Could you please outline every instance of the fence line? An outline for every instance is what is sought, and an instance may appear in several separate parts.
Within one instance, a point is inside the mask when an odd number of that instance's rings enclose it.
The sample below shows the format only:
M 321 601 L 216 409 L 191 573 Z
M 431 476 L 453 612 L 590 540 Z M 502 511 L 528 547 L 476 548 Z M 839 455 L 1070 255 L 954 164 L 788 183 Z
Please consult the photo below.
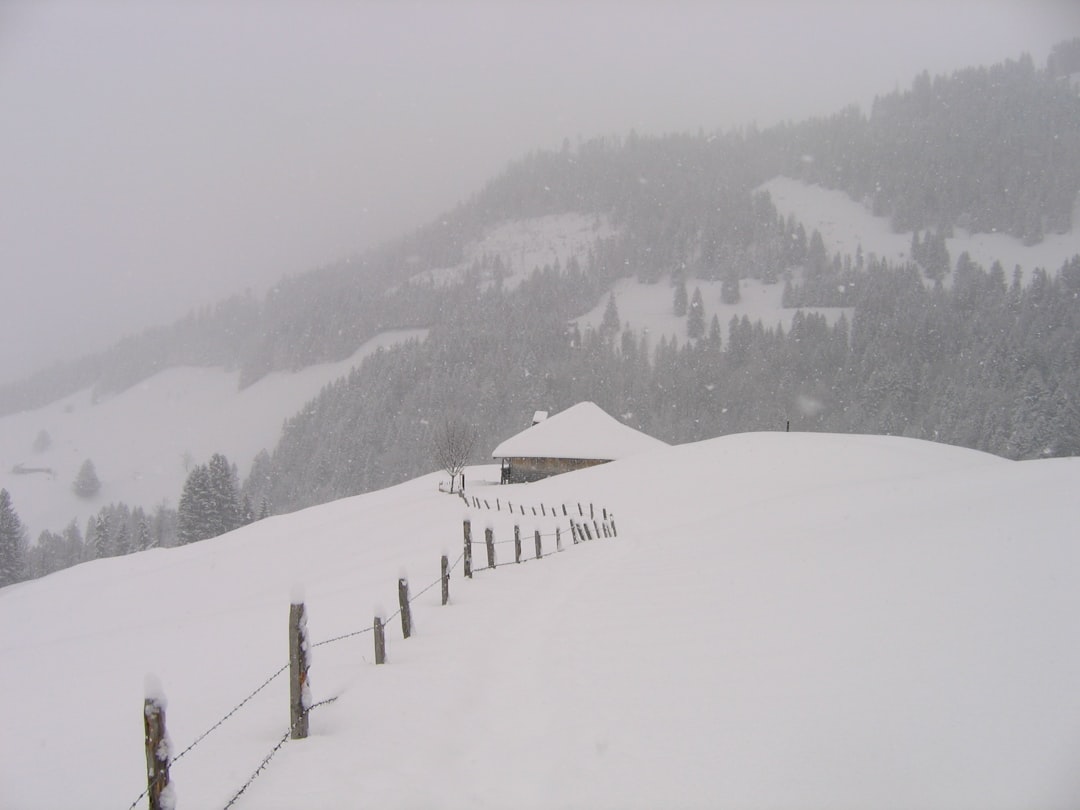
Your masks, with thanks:
M 242 787 L 233 795 L 225 806 L 225 810 L 232 807 L 264 770 L 274 756 L 307 718 L 313 709 L 336 701 L 339 696 L 335 696 L 313 703 L 298 713 L 285 734 L 273 747 Z M 167 765 L 174 765 L 232 717 L 290 667 L 290 663 L 286 663 L 276 671 L 205 731 L 199 735 L 177 755 L 168 759 Z M 552 532 L 544 533 L 534 530 L 537 554 L 533 557 L 524 557 L 518 554 L 516 560 L 472 569 L 476 571 L 490 570 L 540 559 L 562 552 L 560 528 Z M 443 571 L 438 578 L 414 595 L 409 596 L 406 579 L 399 580 L 399 588 L 403 583 L 405 588 L 402 603 L 406 608 L 437 585 L 446 583 L 450 575 L 468 555 L 467 550 L 463 550 L 451 566 L 446 566 L 444 557 Z M 372 625 L 311 644 L 311 649 L 355 637 L 376 630 L 376 625 Z M 556 550 L 542 552 L 540 538 L 556 538 Z M 571 518 L 569 522 L 575 545 L 582 530 Z M 132 803 L 127 810 L 134 810 L 150 791 L 149 785 Z M 401 607 L 394 613 L 378 622 L 383 627 L 403 612 Z M 514 543 L 520 548 L 520 536 L 515 539 L 493 541 L 492 545 Z M 473 541 L 467 530 L 468 546 L 483 541 Z M 551 507 L 550 519 L 556 517 L 555 507 Z M 616 536 L 612 519 L 610 536 Z M 583 517 L 584 512 L 578 503 L 578 509 Z M 603 526 L 607 537 L 607 520 Z M 597 525 L 597 538 L 601 536 Z M 520 532 L 520 526 L 515 526 L 516 531 Z M 587 522 L 583 520 L 582 524 L 587 528 Z M 566 515 L 566 505 L 562 510 Z M 605 508 L 605 518 L 609 514 Z

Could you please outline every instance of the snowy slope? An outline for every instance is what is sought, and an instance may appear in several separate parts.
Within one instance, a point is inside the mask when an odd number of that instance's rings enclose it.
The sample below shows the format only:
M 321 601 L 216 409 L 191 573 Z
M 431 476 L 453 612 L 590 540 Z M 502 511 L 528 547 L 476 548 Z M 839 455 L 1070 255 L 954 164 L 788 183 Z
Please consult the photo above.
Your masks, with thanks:
M 402 330 L 383 333 L 366 342 L 353 356 L 341 362 L 312 366 L 296 373 L 274 373 L 239 391 L 239 373 L 216 368 L 174 368 L 162 372 L 117 395 L 94 401 L 87 390 L 41 408 L 0 418 L 0 488 L 7 488 L 33 542 L 42 529 L 60 530 L 75 517 L 82 528 L 86 518 L 108 503 L 121 502 L 150 509 L 165 500 L 175 507 L 190 465 L 205 463 L 214 452 L 222 452 L 244 476 L 257 452 L 274 449 L 284 421 L 298 412 L 326 384 L 348 373 L 363 357 L 381 348 L 426 334 L 426 330 Z M 81 464 L 91 458 L 103 487 L 93 499 L 80 499 L 70 489 Z M 51 448 L 38 454 L 32 448 L 36 436 L 45 429 L 53 440 Z M 50 469 L 53 473 L 15 474 L 11 468 L 20 464 L 32 468 Z
M 413 277 L 413 281 L 443 284 L 460 282 L 475 261 L 499 257 L 507 274 L 502 281 L 505 289 L 513 289 L 535 269 L 558 265 L 565 268 L 570 258 L 577 257 L 583 267 L 589 250 L 597 240 L 608 238 L 616 234 L 606 215 L 588 215 L 576 212 L 564 213 L 504 222 L 487 230 L 483 237 L 466 245 L 462 262 L 453 266 L 426 271 Z
M 1080 545 L 1076 541 L 1080 460 L 1010 462 L 968 450 L 897 438 L 799 434 L 746 434 L 670 448 L 528 485 L 497 487 L 494 466 L 470 471 L 471 492 L 495 505 L 592 502 L 614 510 L 620 537 L 576 546 L 541 561 L 479 573 L 469 582 L 454 571 L 451 606 L 440 607 L 437 587 L 414 600 L 417 636 L 405 642 L 393 622 L 388 666 L 374 667 L 369 633 L 314 648 L 313 698 L 340 698 L 313 711 L 311 739 L 286 744 L 234 806 L 259 808 L 430 807 L 1044 808 L 1072 808 L 1080 802 L 1075 763 L 1080 761 Z M 155 672 L 163 682 L 174 749 L 182 750 L 286 662 L 285 628 L 291 591 L 303 584 L 314 642 L 366 627 L 378 604 L 393 610 L 396 576 L 407 572 L 415 592 L 438 577 L 438 554 L 459 555 L 463 502 L 437 492 L 437 476 L 277 518 L 192 546 L 108 559 L 0 590 L 0 694 L 12 695 L 0 741 L 0 807 L 56 807 L 57 766 L 82 807 L 128 806 L 144 787 L 141 717 L 144 673 Z M 278 677 L 172 768 L 181 808 L 224 807 L 288 728 L 286 683 Z M 503 541 L 511 535 L 506 512 L 473 512 L 477 535 L 489 520 Z M 526 537 L 552 523 L 519 517 Z M 500 562 L 510 559 L 512 545 L 499 545 Z
M 818 229 L 828 252 L 854 255 L 859 245 L 867 257 L 873 254 L 893 262 L 909 260 L 912 232 L 893 233 L 888 218 L 874 216 L 864 207 L 841 191 L 829 189 L 781 176 L 774 178 L 761 186 L 760 190 L 768 191 L 779 213 L 786 217 L 792 215 L 803 224 L 808 234 Z M 1053 274 L 1065 261 L 1080 253 L 1080 222 L 1074 212 L 1072 231 L 1065 234 L 1048 234 L 1040 244 L 1026 246 L 1013 236 L 997 233 L 970 234 L 958 228 L 955 237 L 945 240 L 953 264 L 965 250 L 976 263 L 988 270 L 995 261 L 1000 261 L 1010 281 L 1015 266 L 1020 266 L 1026 279 L 1037 266 Z
M 681 345 L 687 342 L 687 318 L 673 315 L 674 289 L 668 281 L 651 284 L 642 283 L 631 277 L 617 281 L 609 293 L 614 295 L 621 322 L 635 330 L 639 335 L 646 331 L 654 348 L 661 337 L 676 338 Z M 721 301 L 721 281 L 690 279 L 687 284 L 690 296 L 697 287 L 702 293 L 707 328 L 714 314 L 718 317 L 723 341 L 727 340 L 729 323 L 732 317 L 748 317 L 752 324 L 759 320 L 769 329 L 779 325 L 789 331 L 797 309 L 782 307 L 783 284 L 765 284 L 755 279 L 740 280 L 740 303 L 727 305 Z M 599 329 L 609 299 L 606 294 L 597 306 L 576 321 L 580 329 Z M 854 316 L 851 308 L 819 308 L 805 307 L 802 312 L 822 315 L 833 325 L 845 313 L 849 320 Z

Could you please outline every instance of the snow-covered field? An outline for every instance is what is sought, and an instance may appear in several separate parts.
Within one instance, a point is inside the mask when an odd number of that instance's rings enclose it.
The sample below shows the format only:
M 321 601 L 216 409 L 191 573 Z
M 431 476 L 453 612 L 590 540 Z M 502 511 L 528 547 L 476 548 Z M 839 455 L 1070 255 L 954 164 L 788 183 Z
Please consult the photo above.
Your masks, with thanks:
M 150 509 L 166 499 L 175 508 L 190 465 L 206 462 L 214 452 L 223 453 L 245 475 L 259 450 L 273 451 L 284 421 L 298 412 L 326 384 L 346 374 L 369 353 L 415 337 L 423 339 L 427 330 L 401 330 L 379 334 L 345 361 L 314 366 L 295 373 L 274 373 L 239 391 L 239 373 L 216 368 L 174 368 L 162 372 L 117 395 L 93 401 L 89 389 L 44 407 L 0 418 L 0 488 L 7 488 L 33 542 L 42 529 L 59 531 L 74 517 L 82 528 L 87 517 L 108 503 L 121 502 Z M 102 483 L 101 491 L 92 499 L 77 498 L 71 487 L 81 464 L 90 458 Z M 52 446 L 43 452 L 33 451 L 34 440 L 43 429 L 51 436 Z M 13 467 L 20 464 L 27 468 L 49 469 L 51 473 L 14 474 Z
M 1062 810 L 1080 805 L 1080 545 L 1076 541 L 1080 460 L 1010 462 L 976 452 L 900 438 L 769 433 L 737 435 L 658 451 L 533 484 L 498 488 L 493 466 L 469 471 L 472 494 L 532 505 L 589 502 L 614 510 L 620 537 L 574 546 L 541 561 L 451 578 L 451 605 L 441 608 L 437 586 L 413 602 L 416 636 L 405 642 L 393 621 L 388 665 L 374 666 L 370 633 L 315 647 L 311 678 L 314 699 L 340 698 L 313 711 L 310 739 L 286 743 L 234 806 L 267 809 L 360 806 L 426 808 L 961 808 Z M 438 578 L 438 555 L 459 556 L 464 505 L 428 478 L 274 519 L 196 545 L 102 560 L 0 590 L 0 691 L 8 700 L 0 742 L 0 807 L 128 807 L 145 786 L 141 712 L 146 672 L 162 679 L 174 751 L 181 751 L 285 663 L 289 596 L 302 585 L 314 643 L 366 627 L 378 605 L 395 610 L 397 576 L 407 572 L 415 592 Z M 221 808 L 240 789 L 288 728 L 287 684 L 281 675 L 172 767 L 180 808 Z M 507 513 L 473 512 L 476 536 L 490 520 L 500 541 L 511 537 Z M 533 528 L 553 526 L 519 517 L 529 553 Z M 499 545 L 500 562 L 510 559 L 512 545 Z
M 491 258 L 500 257 L 507 275 L 503 278 L 503 286 L 508 290 L 516 286 L 537 268 L 547 265 L 565 268 L 570 257 L 576 257 L 583 263 L 590 247 L 598 240 L 612 237 L 615 232 L 606 216 L 566 212 L 566 213 L 506 222 L 489 230 L 483 238 L 466 246 L 464 260 L 458 265 L 426 271 L 413 277 L 414 281 L 425 281 L 440 284 L 459 282 L 473 263 L 487 257 Z
M 675 337 L 681 345 L 687 342 L 687 318 L 673 315 L 674 287 L 666 280 L 653 284 L 646 284 L 628 277 L 617 282 L 611 290 L 623 325 L 628 325 L 640 334 L 647 329 L 653 348 L 662 337 Z M 691 279 L 687 282 L 688 294 L 692 296 L 696 287 L 701 291 L 705 309 L 706 331 L 713 315 L 718 315 L 723 341 L 727 340 L 729 323 L 732 317 L 747 316 L 752 323 L 760 320 L 766 327 L 773 328 L 780 324 L 788 331 L 797 310 L 782 307 L 783 284 L 765 284 L 755 279 L 743 279 L 740 283 L 740 303 L 728 305 L 722 302 L 720 281 Z M 599 329 L 608 301 L 606 294 L 597 306 L 576 321 L 580 329 Z M 831 325 L 845 312 L 850 322 L 853 312 L 850 308 L 807 308 L 801 309 L 805 313 L 823 314 Z
M 841 191 L 828 189 L 782 176 L 769 181 L 758 188 L 768 192 L 779 213 L 786 217 L 792 215 L 803 224 L 808 234 L 818 229 L 828 252 L 854 255 L 860 244 L 865 256 L 872 254 L 896 262 L 909 260 L 912 232 L 893 233 L 888 218 L 874 216 L 862 205 Z M 960 229 L 946 243 L 953 265 L 965 250 L 974 261 L 988 270 L 995 260 L 1000 261 L 1009 280 L 1016 265 L 1020 266 L 1026 279 L 1037 266 L 1053 274 L 1069 259 L 1080 253 L 1080 212 L 1074 212 L 1072 230 L 1065 234 L 1048 234 L 1038 245 L 1026 246 L 1013 236 L 999 233 L 970 234 Z

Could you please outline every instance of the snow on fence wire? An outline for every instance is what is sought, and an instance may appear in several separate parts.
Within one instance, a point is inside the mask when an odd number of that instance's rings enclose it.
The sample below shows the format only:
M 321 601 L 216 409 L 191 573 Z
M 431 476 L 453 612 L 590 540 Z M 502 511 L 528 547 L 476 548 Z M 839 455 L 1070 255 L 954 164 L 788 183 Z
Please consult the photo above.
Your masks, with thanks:
M 375 616 L 372 625 L 311 644 L 307 634 L 306 605 L 301 597 L 294 596 L 290 607 L 288 636 L 289 660 L 174 757 L 165 722 L 166 699 L 156 679 L 149 679 L 144 704 L 144 737 L 147 765 L 147 787 L 127 809 L 134 810 L 145 797 L 151 810 L 175 810 L 175 792 L 171 782 L 171 769 L 191 751 L 286 671 L 290 673 L 290 727 L 270 750 L 253 773 L 223 807 L 227 810 L 235 804 L 289 739 L 307 738 L 309 715 L 314 709 L 336 701 L 338 694 L 316 702 L 312 700 L 307 677 L 311 649 L 369 633 L 373 634 L 376 665 L 386 663 L 385 626 L 400 616 L 403 639 L 409 639 L 412 631 L 411 604 L 437 585 L 442 585 L 441 605 L 448 605 L 450 575 L 464 561 L 464 578 L 472 579 L 475 573 L 530 561 L 523 554 L 521 527 L 515 523 L 512 538 L 496 540 L 493 527 L 486 528 L 484 542 L 488 565 L 482 568 L 473 568 L 472 546 L 478 542 L 473 540 L 471 519 L 463 520 L 463 551 L 451 565 L 445 554 L 440 559 L 441 576 L 410 597 L 407 578 L 398 578 L 399 609 L 386 618 Z M 579 520 L 569 519 L 569 528 L 574 544 L 617 535 L 613 515 L 602 509 L 603 520 L 584 518 L 585 510 L 578 504 Z M 553 531 L 533 530 L 533 559 L 537 560 L 563 552 L 561 526 L 555 526 Z M 498 563 L 494 546 L 514 543 L 514 560 Z M 553 548 L 544 551 L 544 539 L 554 540 Z M 592 517 L 596 512 L 590 504 L 589 512 Z M 549 516 L 556 517 L 553 508 Z

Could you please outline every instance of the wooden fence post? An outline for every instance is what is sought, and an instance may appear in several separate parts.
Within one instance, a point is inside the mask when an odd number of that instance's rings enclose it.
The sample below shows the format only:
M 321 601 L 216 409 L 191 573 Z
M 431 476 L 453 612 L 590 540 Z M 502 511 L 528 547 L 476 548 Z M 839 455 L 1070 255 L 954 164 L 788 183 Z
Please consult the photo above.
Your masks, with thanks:
M 472 578 L 472 544 L 471 521 L 465 519 L 464 524 L 464 576 L 467 578 Z
M 542 502 L 541 507 L 541 514 L 546 517 L 546 509 L 544 504 Z
M 496 500 L 497 507 L 497 511 L 501 511 L 501 505 L 500 500 L 498 497 Z
M 144 702 L 144 738 L 147 768 L 149 810 L 165 810 L 175 806 L 169 772 L 171 756 L 166 729 L 165 715 L 166 701 L 156 681 L 148 677 L 147 692 Z
M 542 556 L 542 547 L 541 534 L 539 530 L 535 530 L 534 534 L 535 544 L 535 558 L 539 560 Z
M 581 527 L 584 529 L 585 537 L 586 540 L 591 541 L 593 540 L 592 534 L 590 529 L 587 523 L 583 523 Z
M 579 511 L 579 516 L 583 516 L 584 514 L 583 509 L 580 502 L 577 504 Z
M 602 512 L 604 521 L 608 521 L 608 513 L 606 507 L 602 509 Z
M 555 530 L 556 550 L 557 552 L 562 550 L 561 543 L 561 530 L 558 526 Z
M 307 621 L 305 605 L 301 602 L 295 602 L 290 605 L 289 628 L 290 702 L 291 740 L 305 739 L 308 735 L 308 709 L 311 705 L 310 690 L 308 680 L 308 659 L 309 649 L 307 633 Z
M 562 506 L 562 511 L 564 516 L 568 516 L 567 508 L 565 503 L 563 503 Z
M 573 544 L 579 544 L 579 537 L 577 528 L 575 523 L 571 520 L 570 526 L 571 528 Z
M 411 635 L 411 612 L 409 602 L 408 581 L 404 578 L 399 578 L 398 583 L 398 591 L 401 622 L 403 638 L 408 639 Z
M 591 502 L 590 505 L 590 519 L 595 521 L 594 506 Z
M 384 664 L 386 660 L 386 651 L 384 627 L 381 617 L 375 615 L 373 627 L 375 659 L 375 663 L 378 665 Z
M 613 536 L 618 537 L 617 532 L 616 525 L 614 520 L 614 516 L 610 521 L 611 528 L 613 533 Z
M 485 529 L 485 539 L 488 567 L 494 569 L 495 567 L 495 554 L 493 534 L 493 529 L 489 527 Z
M 593 525 L 595 532 L 596 539 L 601 539 L 601 531 L 599 526 L 596 520 L 593 520 Z
M 442 555 L 441 560 L 442 601 L 443 606 L 447 605 L 449 598 L 449 583 L 450 579 L 448 557 L 447 555 Z
M 515 563 L 520 563 L 521 559 L 521 545 L 520 526 L 515 524 L 514 529 Z

